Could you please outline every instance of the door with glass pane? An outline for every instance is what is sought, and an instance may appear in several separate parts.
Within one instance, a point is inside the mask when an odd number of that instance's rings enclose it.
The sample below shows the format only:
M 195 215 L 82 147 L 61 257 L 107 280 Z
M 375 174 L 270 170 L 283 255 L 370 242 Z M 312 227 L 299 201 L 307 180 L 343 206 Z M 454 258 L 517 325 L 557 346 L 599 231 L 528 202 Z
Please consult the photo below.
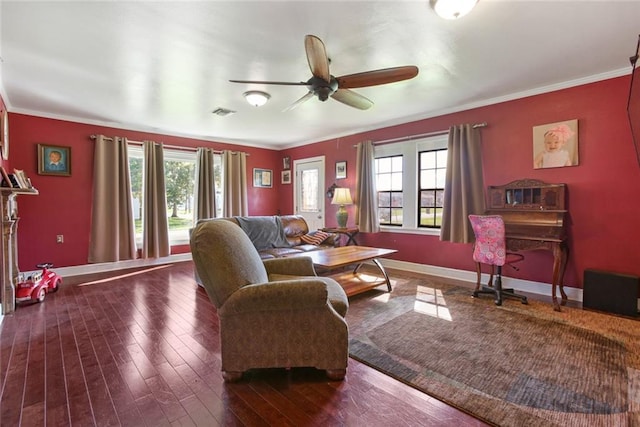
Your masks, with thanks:
M 294 173 L 295 177 L 294 186 L 294 209 L 295 213 L 304 217 L 311 231 L 325 227 L 324 214 L 325 175 L 324 177 L 325 165 L 324 156 L 294 161 Z

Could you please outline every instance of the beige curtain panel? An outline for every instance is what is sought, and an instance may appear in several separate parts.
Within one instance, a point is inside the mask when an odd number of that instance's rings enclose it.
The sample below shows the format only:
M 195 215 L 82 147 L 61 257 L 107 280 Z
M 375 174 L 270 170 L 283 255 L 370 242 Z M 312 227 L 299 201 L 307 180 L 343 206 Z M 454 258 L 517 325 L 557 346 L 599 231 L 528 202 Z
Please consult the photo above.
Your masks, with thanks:
M 194 225 L 199 219 L 214 218 L 216 213 L 216 208 L 214 170 L 214 158 L 215 154 L 213 149 L 201 147 L 197 149 L 196 172 L 195 195 L 194 218 Z
M 370 140 L 357 144 L 356 176 L 357 176 L 355 201 L 356 207 L 356 215 L 355 222 L 361 231 L 374 233 L 380 231 L 377 204 L 377 197 L 375 169 L 374 146 Z
M 450 127 L 448 145 L 448 157 L 444 195 L 443 215 L 440 238 L 443 241 L 448 241 L 458 243 L 473 243 L 474 235 L 468 219 L 468 215 L 481 213 L 485 212 L 485 204 L 480 129 L 474 129 L 473 124 L 464 124 Z
M 94 163 L 92 217 L 88 261 L 90 263 L 114 262 L 136 258 L 136 251 L 131 188 L 126 138 L 108 138 L 103 135 L 98 135 L 94 142 Z
M 246 165 L 246 158 L 247 154 L 243 152 L 232 152 L 228 150 L 224 150 L 222 154 L 223 158 L 223 185 L 224 187 L 223 216 L 227 217 L 236 216 L 248 216 L 247 180 Z
M 157 144 L 151 141 L 143 141 L 144 159 L 143 188 L 143 237 L 142 258 L 167 257 L 170 253 L 165 182 L 164 161 L 162 144 Z

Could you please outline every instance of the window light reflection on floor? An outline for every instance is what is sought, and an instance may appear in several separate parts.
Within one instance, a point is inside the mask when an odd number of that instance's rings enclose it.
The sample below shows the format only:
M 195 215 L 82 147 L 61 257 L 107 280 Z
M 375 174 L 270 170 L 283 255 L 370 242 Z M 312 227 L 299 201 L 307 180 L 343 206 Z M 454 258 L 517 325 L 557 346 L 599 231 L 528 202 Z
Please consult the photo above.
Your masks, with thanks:
M 417 286 L 416 299 L 414 306 L 414 311 L 444 320 L 453 321 L 449 310 L 446 306 L 446 302 L 441 290 L 424 286 Z
M 145 273 L 156 270 L 166 268 L 170 266 L 170 264 L 165 264 L 167 265 L 162 265 L 157 267 L 153 267 L 139 270 L 134 272 L 122 274 L 117 276 L 113 276 L 93 281 L 82 283 L 77 284 L 76 286 L 85 286 L 103 283 L 124 278 Z

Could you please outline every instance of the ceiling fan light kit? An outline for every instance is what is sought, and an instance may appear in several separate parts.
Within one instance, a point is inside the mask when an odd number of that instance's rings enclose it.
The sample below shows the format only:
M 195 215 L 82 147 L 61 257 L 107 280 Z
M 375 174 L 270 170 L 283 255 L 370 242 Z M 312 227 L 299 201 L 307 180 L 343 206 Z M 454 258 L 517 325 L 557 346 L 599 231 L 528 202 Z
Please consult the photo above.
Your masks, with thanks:
M 348 106 L 362 110 L 366 110 L 373 106 L 373 102 L 367 98 L 349 89 L 374 86 L 397 82 L 414 78 L 418 73 L 418 68 L 414 66 L 403 66 L 369 71 L 336 77 L 330 74 L 329 67 L 330 62 L 323 42 L 316 35 L 306 35 L 304 42 L 305 52 L 312 77 L 305 82 L 259 81 L 241 80 L 229 80 L 234 83 L 303 86 L 307 87 L 309 92 L 283 110 L 287 112 L 315 96 L 321 101 L 325 101 L 330 97 Z M 269 97 L 265 92 L 250 91 L 245 93 L 248 102 L 257 106 L 264 104 Z M 255 93 L 263 94 L 267 97 L 262 104 L 255 104 L 249 100 L 248 94 Z
M 270 95 L 268 93 L 260 91 L 246 91 L 243 95 L 249 104 L 258 107 L 263 106 L 270 99 Z
M 431 0 L 431 4 L 436 13 L 442 18 L 451 20 L 453 19 L 457 19 L 466 15 L 474 8 L 478 1 L 479 0 Z

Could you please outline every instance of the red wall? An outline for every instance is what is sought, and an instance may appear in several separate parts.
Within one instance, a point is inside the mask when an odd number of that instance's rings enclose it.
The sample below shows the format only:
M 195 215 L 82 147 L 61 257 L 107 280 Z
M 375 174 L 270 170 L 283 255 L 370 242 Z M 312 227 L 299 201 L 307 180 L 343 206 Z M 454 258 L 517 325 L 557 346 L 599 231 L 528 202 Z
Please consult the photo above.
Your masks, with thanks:
M 253 167 L 271 169 L 278 174 L 282 164 L 281 157 L 276 151 L 179 137 L 139 132 L 17 114 L 9 113 L 10 131 L 10 164 L 12 168 L 23 169 L 39 192 L 39 196 L 19 196 L 18 203 L 20 220 L 19 225 L 19 269 L 31 271 L 38 262 L 52 262 L 58 267 L 87 264 L 91 214 L 93 165 L 93 142 L 89 137 L 93 134 L 103 134 L 109 136 L 123 136 L 135 141 L 150 140 L 167 144 L 192 147 L 203 146 L 218 149 L 230 149 L 248 152 L 247 168 L 249 215 L 274 215 L 278 210 L 279 179 L 274 181 L 274 188 L 253 188 L 251 179 Z M 71 146 L 72 173 L 71 177 L 37 175 L 37 147 L 38 143 Z M 171 248 L 173 253 L 188 253 L 188 244 Z M 64 244 L 56 244 L 57 234 L 64 234 Z
M 248 181 L 254 166 L 274 170 L 274 188 L 256 189 L 249 185 L 250 215 L 263 215 L 292 212 L 293 186 L 279 184 L 283 156 L 290 155 L 292 160 L 325 155 L 327 184 L 333 183 L 336 161 L 347 160 L 347 180 L 336 181 L 338 185 L 355 188 L 355 144 L 366 139 L 374 141 L 447 129 L 452 124 L 487 122 L 489 126 L 482 130 L 485 185 L 500 185 L 523 177 L 568 184 L 570 254 L 565 283 L 570 286 L 581 287 L 584 268 L 593 268 L 640 275 L 640 230 L 637 219 L 640 208 L 640 168 L 637 163 L 626 113 L 629 78 L 623 77 L 373 131 L 316 143 L 279 152 L 248 147 L 231 146 L 217 143 L 101 127 L 10 113 L 11 143 L 10 166 L 24 170 L 41 193 L 38 197 L 21 196 L 19 202 L 21 220 L 19 244 L 20 269 L 32 269 L 36 262 L 51 261 L 59 267 L 86 264 L 90 224 L 92 164 L 92 145 L 89 134 L 122 135 L 134 140 L 149 139 L 173 145 L 239 149 L 251 153 L 248 162 Z M 359 243 L 398 249 L 395 259 L 412 262 L 474 271 L 470 245 L 441 242 L 437 236 L 386 233 L 360 234 Z M 571 119 L 579 119 L 579 166 L 533 170 L 532 126 Z M 71 146 L 73 164 L 71 178 L 42 176 L 36 174 L 36 147 L 38 143 Z M 546 283 L 551 283 L 551 253 L 528 252 L 519 272 L 509 271 L 510 276 Z M 326 201 L 327 225 L 334 225 L 336 207 Z M 65 234 L 65 243 L 61 245 L 55 243 L 55 234 Z M 174 252 L 186 252 L 188 247 L 174 248 Z M 354 214 L 354 206 L 350 206 L 350 224 Z
M 364 140 L 380 140 L 447 129 L 451 124 L 487 122 L 488 126 L 482 130 L 482 139 L 485 185 L 501 185 L 517 179 L 531 178 L 553 183 L 565 183 L 569 186 L 567 199 L 569 214 L 568 228 L 570 251 L 565 283 L 569 286 L 582 287 L 583 270 L 590 268 L 640 275 L 640 228 L 637 221 L 640 208 L 640 168 L 636 159 L 626 112 L 626 106 L 630 81 L 628 76 L 512 101 L 327 141 L 285 151 L 295 159 L 327 154 L 327 177 L 334 176 L 334 161 L 348 160 L 348 179 L 337 184 L 355 189 L 355 144 Z M 441 242 L 437 236 L 384 233 L 360 235 L 359 244 L 393 248 L 399 251 L 393 258 L 405 261 L 474 271 L 470 245 Z M 572 119 L 579 120 L 579 165 L 574 167 L 533 170 L 532 126 Z M 520 272 L 509 270 L 509 276 L 551 284 L 551 254 L 544 251 L 526 252 L 526 262 L 520 264 Z M 334 222 L 335 207 L 327 203 L 327 223 Z M 351 206 L 350 223 L 355 209 Z

